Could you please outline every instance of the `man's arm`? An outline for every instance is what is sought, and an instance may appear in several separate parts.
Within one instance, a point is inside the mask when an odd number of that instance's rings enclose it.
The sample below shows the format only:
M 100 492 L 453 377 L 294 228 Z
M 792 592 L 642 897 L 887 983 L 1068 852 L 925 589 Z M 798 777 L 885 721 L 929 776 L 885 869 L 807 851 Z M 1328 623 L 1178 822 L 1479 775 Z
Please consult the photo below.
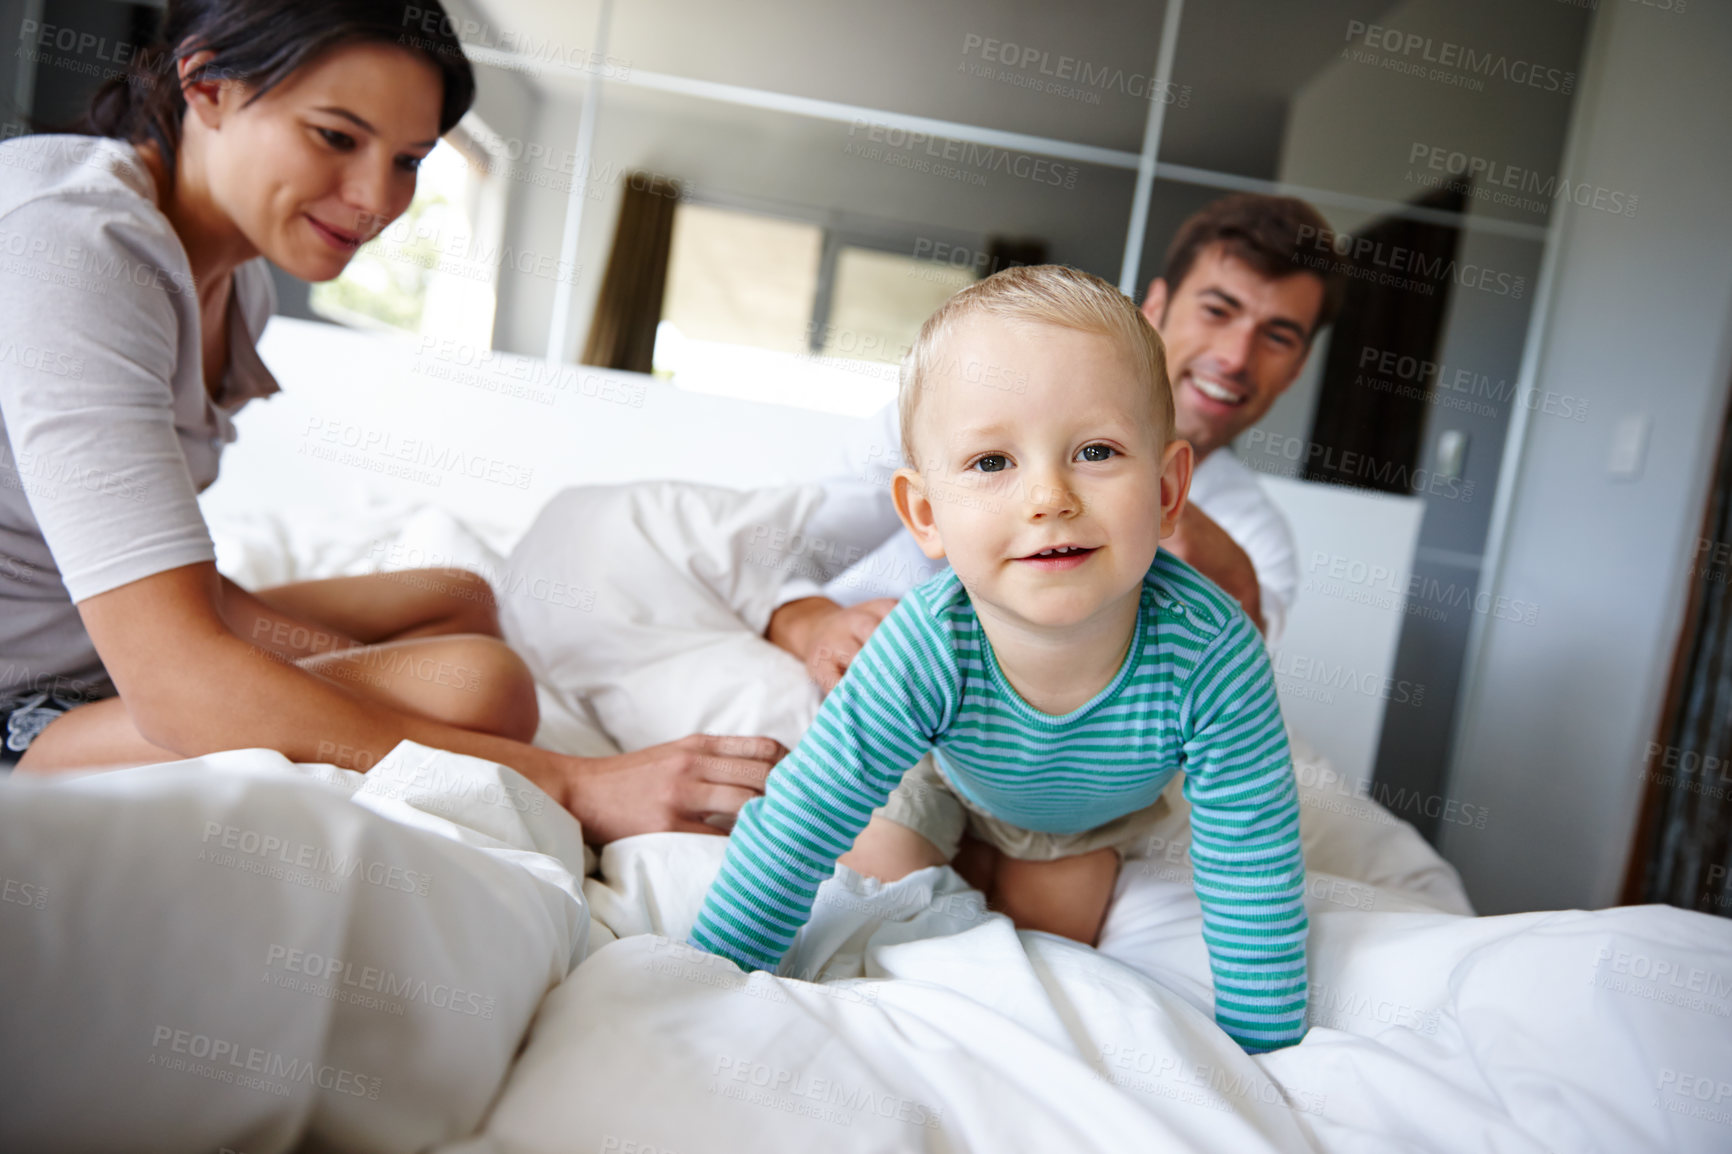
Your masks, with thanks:
M 234 635 L 220 611 L 222 584 L 214 565 L 207 562 L 170 569 L 78 602 L 83 621 L 140 734 L 150 743 L 189 757 L 226 749 L 267 746 L 296 761 L 326 761 L 333 744 L 363 752 L 371 765 L 404 739 L 509 765 L 559 801 L 584 824 L 586 838 L 598 843 L 635 833 L 665 830 L 714 833 L 703 817 L 734 812 L 758 793 L 781 748 L 770 739 L 697 736 L 613 758 L 573 758 L 498 736 L 466 730 L 360 698 Z
M 767 640 L 804 661 L 810 677 L 827 693 L 836 686 L 878 625 L 898 603 L 894 598 L 884 598 L 844 607 L 822 596 L 804 598 L 784 605 L 772 615 L 766 634 Z
M 1217 525 L 1248 558 L 1255 572 L 1261 630 L 1268 645 L 1279 641 L 1299 585 L 1297 551 L 1291 528 L 1254 473 L 1223 449 L 1210 454 L 1197 468 L 1187 501 Z M 1229 590 L 1242 603 L 1243 586 Z
M 1162 546 L 1207 577 L 1238 602 L 1260 632 L 1265 631 L 1259 578 L 1251 558 L 1224 529 L 1194 504 L 1188 502 L 1183 509 L 1175 532 L 1161 542 Z

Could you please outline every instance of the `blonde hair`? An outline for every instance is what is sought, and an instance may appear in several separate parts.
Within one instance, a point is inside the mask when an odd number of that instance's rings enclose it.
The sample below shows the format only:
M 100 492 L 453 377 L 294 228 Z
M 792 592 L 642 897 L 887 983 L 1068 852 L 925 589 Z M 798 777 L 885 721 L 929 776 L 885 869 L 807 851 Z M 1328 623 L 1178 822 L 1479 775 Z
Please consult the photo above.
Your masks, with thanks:
M 925 322 L 901 365 L 898 410 L 904 463 L 918 470 L 912 434 L 919 401 L 941 364 L 940 353 L 960 323 L 975 315 L 1054 325 L 1115 340 L 1128 355 L 1136 374 L 1149 382 L 1157 415 L 1169 440 L 1174 434 L 1174 409 L 1163 341 L 1134 303 L 1113 285 L 1090 273 L 1060 265 L 1008 267 L 959 291 L 942 304 Z

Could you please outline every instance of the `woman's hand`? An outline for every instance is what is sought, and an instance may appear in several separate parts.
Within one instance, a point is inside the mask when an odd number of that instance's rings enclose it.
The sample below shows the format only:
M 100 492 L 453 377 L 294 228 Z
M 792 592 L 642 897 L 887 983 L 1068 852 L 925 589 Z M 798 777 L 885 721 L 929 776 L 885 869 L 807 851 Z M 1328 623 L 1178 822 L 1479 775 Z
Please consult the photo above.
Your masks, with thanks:
M 765 737 L 710 736 L 700 734 L 630 753 L 600 758 L 576 758 L 550 754 L 558 774 L 557 782 L 537 781 L 581 821 L 586 841 L 597 846 L 633 834 L 666 831 L 723 834 L 744 803 L 762 794 L 771 767 L 788 752 L 780 743 Z M 707 819 L 724 819 L 719 825 Z

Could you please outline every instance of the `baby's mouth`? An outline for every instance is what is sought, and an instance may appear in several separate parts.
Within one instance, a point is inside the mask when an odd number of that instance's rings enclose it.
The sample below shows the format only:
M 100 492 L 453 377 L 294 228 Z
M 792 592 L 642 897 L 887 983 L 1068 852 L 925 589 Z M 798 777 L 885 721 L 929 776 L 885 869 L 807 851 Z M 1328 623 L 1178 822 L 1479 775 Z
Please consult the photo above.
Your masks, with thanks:
M 1017 559 L 1023 561 L 1047 561 L 1080 560 L 1095 551 L 1096 547 L 1066 546 L 1059 546 L 1027 555 Z

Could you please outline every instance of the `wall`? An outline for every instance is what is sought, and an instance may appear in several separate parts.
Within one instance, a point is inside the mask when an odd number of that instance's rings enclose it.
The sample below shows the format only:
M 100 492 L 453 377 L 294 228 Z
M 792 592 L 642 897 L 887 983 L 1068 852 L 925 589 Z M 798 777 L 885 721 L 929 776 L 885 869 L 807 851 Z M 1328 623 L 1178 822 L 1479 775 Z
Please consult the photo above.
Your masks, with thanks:
M 1666 683 L 1732 367 L 1732 228 L 1728 227 L 1724 191 L 1732 182 L 1724 112 L 1732 100 L 1732 7 L 1691 3 L 1684 11 L 1600 0 L 1567 166 L 1606 185 L 1640 191 L 1635 219 L 1574 208 L 1560 222 L 1551 300 L 1535 334 L 1534 388 L 1583 395 L 1592 405 L 1587 438 L 1567 422 L 1530 418 L 1494 591 L 1541 605 L 1538 629 L 1488 621 L 1453 766 L 1452 788 L 1491 808 L 1486 831 L 1447 828 L 1442 844 L 1482 912 L 1610 904 L 1617 898 L 1640 802 L 1644 759 Z M 1609 476 L 1608 459 L 1617 420 L 1636 413 L 1652 419 L 1644 470 L 1634 481 Z
M 1445 374 L 1467 373 L 1468 391 L 1432 387 L 1414 477 L 1427 480 L 1426 511 L 1410 584 L 1345 591 L 1378 597 L 1404 618 L 1394 677 L 1424 690 L 1423 707 L 1389 712 L 1375 771 L 1379 797 L 1418 800 L 1400 812 L 1435 840 L 1447 800 L 1483 805 L 1447 779 L 1463 659 L 1479 613 L 1481 550 L 1491 517 L 1506 429 L 1510 423 L 1551 200 L 1529 195 L 1527 204 L 1499 203 L 1482 175 L 1465 211 L 1472 226 L 1460 234 L 1456 268 L 1490 272 L 1483 284 L 1445 279 L 1435 288 L 1449 294 L 1437 359 Z M 1432 167 L 1433 149 L 1482 159 L 1506 180 L 1509 172 L 1534 174 L 1542 184 L 1564 171 L 1562 154 L 1590 13 L 1569 4 L 1459 5 L 1436 0 L 1406 0 L 1375 21 L 1401 39 L 1402 51 L 1366 47 L 1367 34 L 1341 22 L 1338 57 L 1299 92 L 1291 106 L 1280 169 L 1280 180 L 1295 186 L 1393 202 L 1417 200 L 1452 174 Z M 1263 421 L 1264 432 L 1305 438 L 1316 401 L 1317 376 L 1312 372 Z M 1507 63 L 1482 77 L 1456 67 L 1451 74 L 1480 82 L 1479 90 L 1430 75 L 1446 44 Z M 1460 483 L 1431 485 L 1438 436 L 1448 428 L 1467 434 L 1468 448 Z M 1323 212 L 1338 232 L 1355 233 L 1375 219 L 1370 209 L 1323 203 Z M 1336 596 L 1338 584 L 1306 569 L 1300 596 Z M 1271 465 L 1255 437 L 1244 437 L 1238 450 L 1255 468 Z M 1565 420 L 1565 433 L 1584 440 L 1592 435 L 1584 423 Z M 1539 86 L 1506 79 L 1513 72 L 1525 77 L 1533 65 L 1539 68 Z M 1404 70 L 1423 65 L 1423 77 Z

